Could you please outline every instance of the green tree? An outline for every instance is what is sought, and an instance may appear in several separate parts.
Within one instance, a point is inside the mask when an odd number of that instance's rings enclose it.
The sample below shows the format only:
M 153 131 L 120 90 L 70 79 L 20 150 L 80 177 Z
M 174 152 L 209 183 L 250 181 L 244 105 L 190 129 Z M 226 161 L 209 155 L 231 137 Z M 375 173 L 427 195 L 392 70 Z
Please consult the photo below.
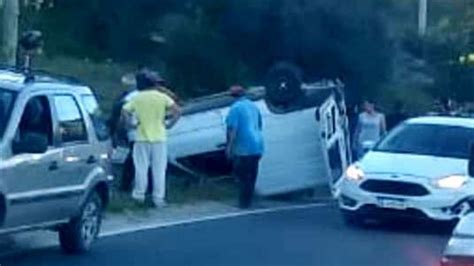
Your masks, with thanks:
M 349 94 L 354 99 L 363 94 L 374 94 L 391 76 L 393 48 L 389 33 L 387 18 L 394 1 L 367 0 L 363 1 L 351 0 L 192 0 L 177 1 L 173 0 L 54 0 L 54 6 L 28 18 L 30 26 L 44 31 L 46 38 L 46 54 L 51 55 L 65 55 L 100 60 L 111 58 L 115 61 L 133 63 L 146 62 L 164 71 L 173 86 L 191 96 L 223 90 L 231 83 L 238 82 L 260 84 L 268 70 L 278 61 L 290 61 L 302 67 L 309 82 L 319 78 L 341 78 L 348 84 Z
M 427 53 L 427 60 L 433 67 L 436 79 L 436 85 L 430 92 L 436 96 L 451 97 L 463 101 L 470 101 L 474 100 L 474 93 L 473 89 L 474 81 L 473 76 L 474 72 L 473 65 L 465 64 L 459 61 L 460 57 L 474 52 L 474 2 L 467 0 L 450 2 L 450 4 L 439 2 L 431 7 L 433 10 L 440 13 L 434 22 L 426 41 Z M 444 12 L 437 11 L 442 9 Z

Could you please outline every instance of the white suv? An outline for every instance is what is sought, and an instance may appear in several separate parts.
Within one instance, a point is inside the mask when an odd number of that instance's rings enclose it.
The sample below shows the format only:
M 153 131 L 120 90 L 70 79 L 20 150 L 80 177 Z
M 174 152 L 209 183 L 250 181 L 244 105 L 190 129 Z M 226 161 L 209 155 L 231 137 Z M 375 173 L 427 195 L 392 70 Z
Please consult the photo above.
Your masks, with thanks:
M 410 119 L 393 130 L 359 161 L 349 167 L 343 176 L 335 186 L 335 194 L 338 200 L 340 209 L 348 222 L 362 222 L 366 217 L 377 218 L 385 218 L 391 215 L 404 216 L 442 221 L 455 221 L 469 210 L 468 198 L 474 195 L 474 181 L 468 174 L 468 164 L 471 144 L 474 140 L 474 119 L 458 117 L 438 117 L 434 116 Z

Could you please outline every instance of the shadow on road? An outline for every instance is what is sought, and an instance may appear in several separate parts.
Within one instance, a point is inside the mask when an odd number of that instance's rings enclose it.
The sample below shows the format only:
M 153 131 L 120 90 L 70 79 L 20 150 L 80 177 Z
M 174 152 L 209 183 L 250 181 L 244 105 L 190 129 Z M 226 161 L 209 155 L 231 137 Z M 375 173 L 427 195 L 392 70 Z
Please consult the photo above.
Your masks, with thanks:
M 414 220 L 398 219 L 396 220 L 389 220 L 379 221 L 371 220 L 359 226 L 359 229 L 364 230 L 376 230 L 383 231 L 389 233 L 404 233 L 409 234 L 428 235 L 432 235 L 447 236 L 451 235 L 455 225 L 454 223 L 442 222 L 426 221 Z

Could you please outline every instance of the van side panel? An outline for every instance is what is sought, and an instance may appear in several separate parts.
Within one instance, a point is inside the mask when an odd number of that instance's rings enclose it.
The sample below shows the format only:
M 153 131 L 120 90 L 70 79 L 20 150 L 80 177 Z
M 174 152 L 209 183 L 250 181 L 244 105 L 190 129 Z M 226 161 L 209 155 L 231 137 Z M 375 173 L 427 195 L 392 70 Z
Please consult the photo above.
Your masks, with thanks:
M 263 112 L 264 120 L 264 136 L 266 147 L 266 151 L 260 165 L 260 174 L 257 180 L 256 189 L 257 193 L 263 195 L 268 195 L 289 192 L 301 189 L 309 188 L 319 185 L 324 185 L 328 183 L 329 170 L 326 153 L 321 138 L 321 133 L 319 124 L 315 118 L 316 108 L 307 109 L 299 111 L 283 114 L 275 114 L 268 111 L 264 101 L 258 103 L 260 108 Z

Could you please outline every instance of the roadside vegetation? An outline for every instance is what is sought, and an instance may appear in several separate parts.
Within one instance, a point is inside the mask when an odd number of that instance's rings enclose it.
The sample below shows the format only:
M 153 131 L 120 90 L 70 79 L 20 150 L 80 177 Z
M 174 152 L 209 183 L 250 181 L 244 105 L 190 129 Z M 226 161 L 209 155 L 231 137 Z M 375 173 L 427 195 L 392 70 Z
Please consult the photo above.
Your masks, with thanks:
M 168 174 L 167 181 L 167 200 L 169 204 L 176 206 L 198 204 L 203 202 L 214 201 L 226 203 L 230 205 L 235 205 L 237 197 L 238 189 L 236 182 L 231 177 L 214 178 L 210 179 L 205 177 L 199 179 L 183 173 L 175 169 L 171 169 Z M 121 170 L 119 166 L 115 166 L 115 170 L 117 174 L 108 211 L 112 213 L 118 213 L 126 211 L 146 211 L 152 205 L 138 205 L 130 198 L 130 193 L 121 191 L 118 188 L 120 180 L 120 172 Z
M 451 1 L 429 0 L 428 31 L 421 39 L 417 34 L 417 1 L 408 0 L 364 1 L 330 0 L 305 1 L 281 0 L 188 0 L 184 1 L 120 0 L 34 0 L 43 4 L 22 7 L 21 26 L 23 30 L 34 28 L 43 31 L 46 38 L 44 53 L 38 60 L 38 67 L 79 77 L 95 87 L 108 111 L 114 97 L 123 89 L 119 79 L 121 75 L 132 70 L 140 63 L 148 64 L 162 71 L 171 86 L 183 99 L 221 91 L 231 83 L 262 84 L 267 70 L 278 61 L 290 61 L 302 67 L 308 80 L 323 78 L 341 78 L 347 85 L 348 102 L 356 103 L 365 97 L 377 97 L 389 111 L 396 101 L 403 101 L 411 111 L 418 112 L 429 107 L 433 99 L 446 96 L 461 100 L 472 99 L 474 93 L 467 89 L 472 85 L 471 68 L 458 62 L 460 56 L 469 52 L 472 45 L 470 27 L 474 21 L 469 0 Z

